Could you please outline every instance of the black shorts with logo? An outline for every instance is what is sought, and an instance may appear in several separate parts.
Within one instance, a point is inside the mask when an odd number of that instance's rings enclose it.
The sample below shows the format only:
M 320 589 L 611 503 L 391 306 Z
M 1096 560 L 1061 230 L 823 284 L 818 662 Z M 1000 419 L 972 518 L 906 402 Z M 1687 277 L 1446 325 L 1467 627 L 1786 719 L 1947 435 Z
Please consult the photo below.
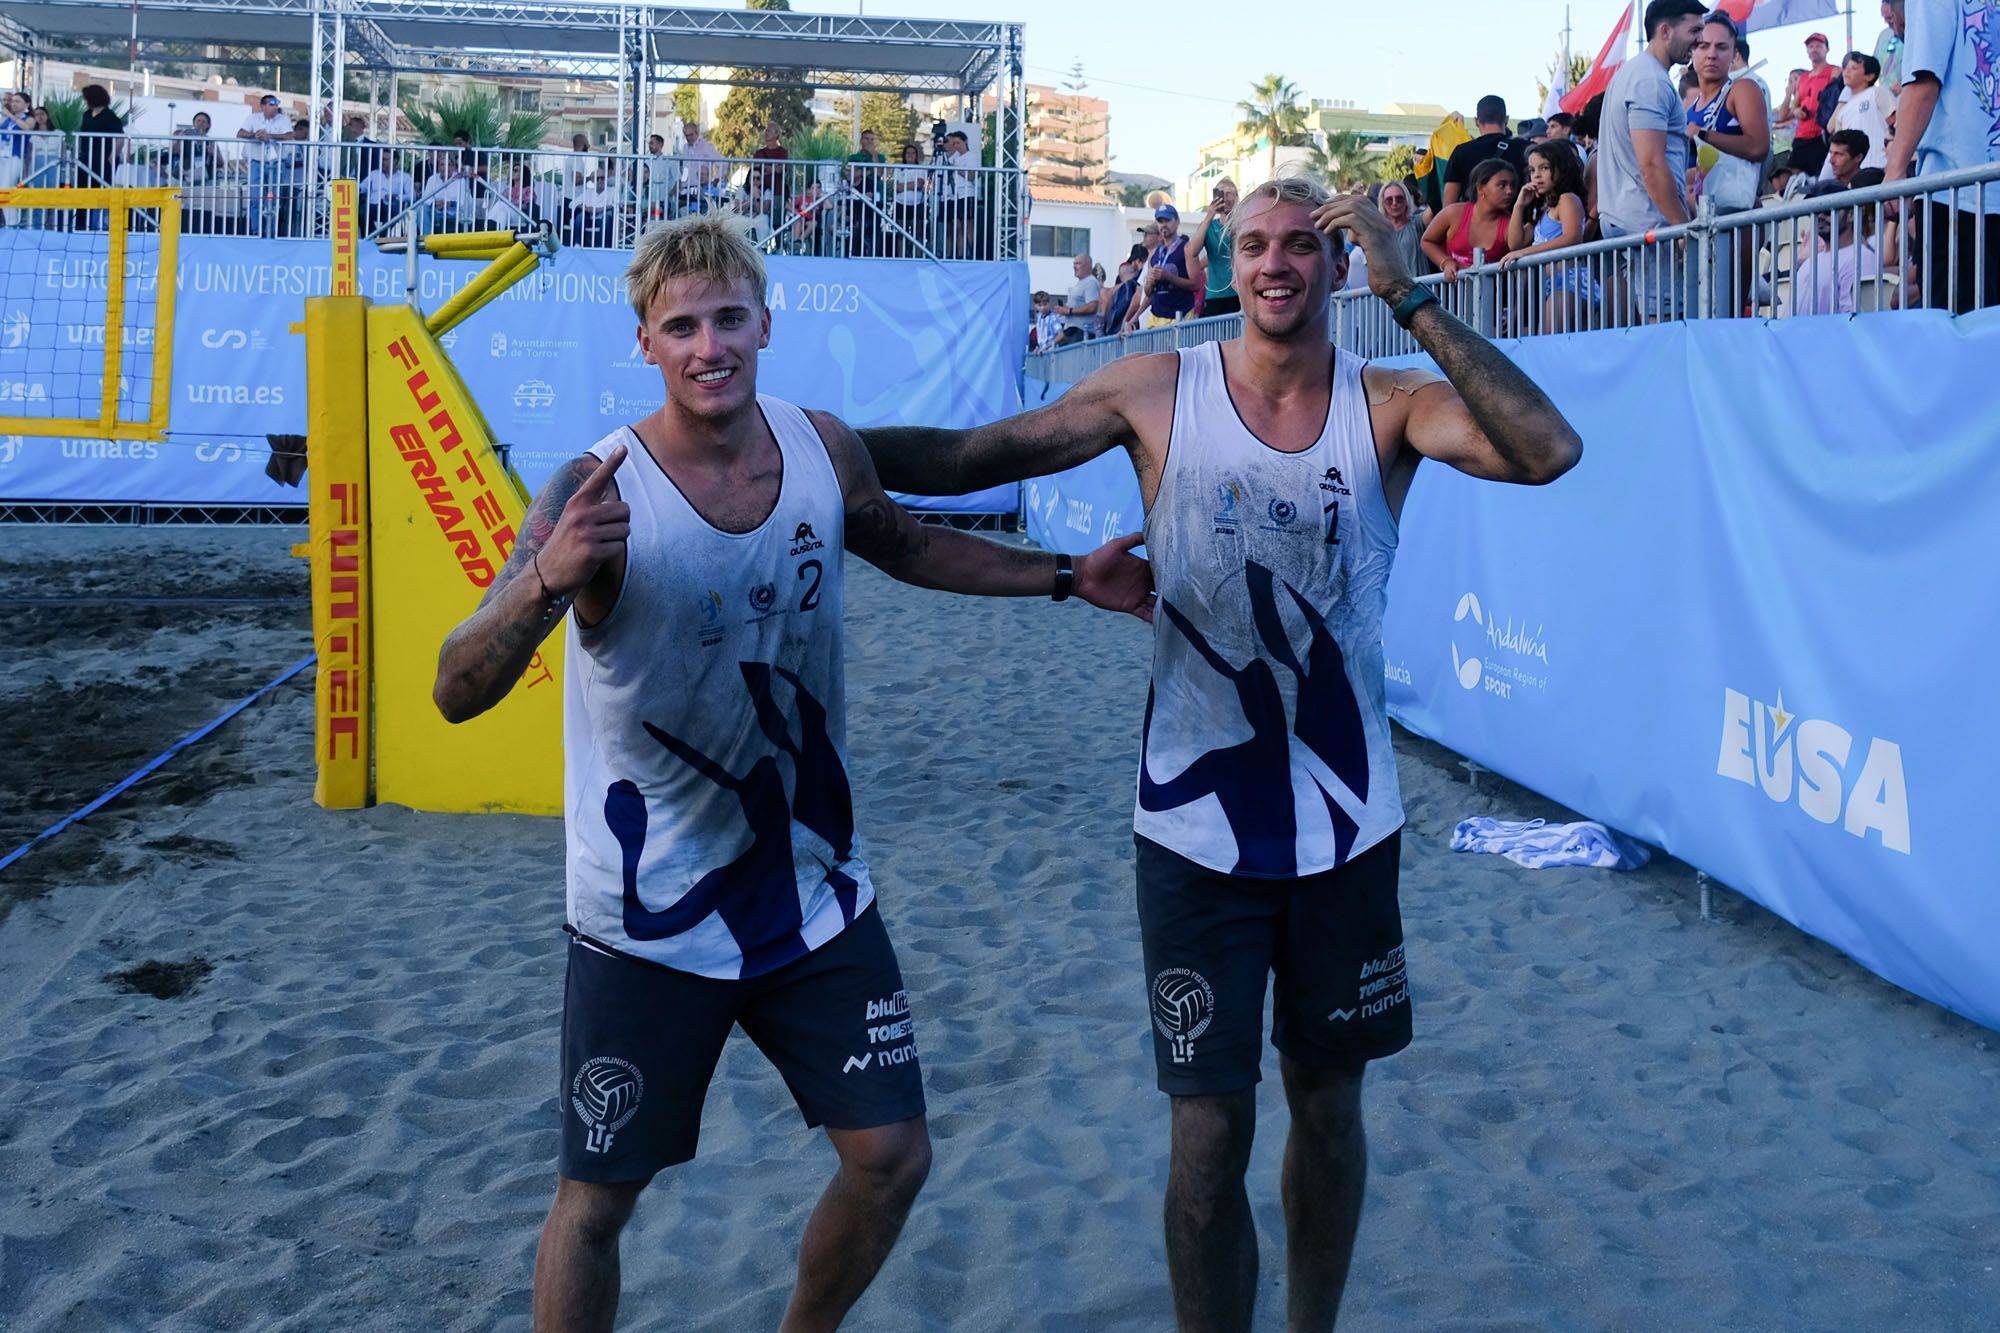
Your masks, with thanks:
M 739 1024 L 783 1076 L 809 1126 L 864 1130 L 921 1116 L 925 1108 L 909 1010 L 898 966 L 878 910 L 872 904 L 839 935 L 801 959 L 752 980 L 719 980 L 676 971 L 578 936 L 570 942 L 563 1021 L 559 1174 L 568 1179 L 596 1182 L 642 1181 L 695 1155 L 705 1094 L 730 1030 Z
M 1247 1088 L 1261 1080 L 1262 1024 L 1266 978 L 1276 972 L 1272 1044 L 1283 1054 L 1306 1065 L 1347 1068 L 1400 1051 L 1411 1042 L 1412 1029 L 1398 897 L 1400 830 L 1339 867 L 1284 881 L 1243 877 L 1212 870 L 1143 837 L 1136 838 L 1138 903 L 1159 1087 L 1169 1095 L 1210 1095 Z

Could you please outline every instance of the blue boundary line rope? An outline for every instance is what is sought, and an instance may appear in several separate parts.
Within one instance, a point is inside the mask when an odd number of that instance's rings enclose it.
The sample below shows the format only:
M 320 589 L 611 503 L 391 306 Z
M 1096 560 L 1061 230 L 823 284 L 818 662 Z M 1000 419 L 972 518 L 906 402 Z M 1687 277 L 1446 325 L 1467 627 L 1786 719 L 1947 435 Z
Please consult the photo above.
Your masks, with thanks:
M 314 664 L 317 655 L 312 653 L 210 721 L 182 738 L 86 805 L 33 837 L 0 860 L 0 870 L 4 870 L 25 855 L 39 843 L 50 838 L 99 809 L 164 765 L 181 751 L 210 734 L 254 703 Z

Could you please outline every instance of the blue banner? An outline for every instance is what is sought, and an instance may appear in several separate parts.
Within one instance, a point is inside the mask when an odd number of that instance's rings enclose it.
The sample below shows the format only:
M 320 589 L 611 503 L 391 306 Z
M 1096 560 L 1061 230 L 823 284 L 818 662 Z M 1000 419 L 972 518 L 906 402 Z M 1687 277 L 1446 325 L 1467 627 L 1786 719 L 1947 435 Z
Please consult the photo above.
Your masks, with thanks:
M 1074 469 L 1054 476 L 1031 479 L 1022 484 L 1022 505 L 1028 537 L 1046 549 L 1078 555 L 1089 552 L 1113 538 L 1138 529 L 1143 521 L 1143 504 L 1137 479 L 1128 455 L 1122 450 L 1112 450 Z M 1038 408 L 1058 400 L 1070 385 L 1030 381 L 1027 386 L 1028 408 Z
M 1963 317 L 1910 312 L 1763 323 L 1724 321 L 1526 340 L 1508 348 L 1587 440 L 1583 464 L 1551 488 L 1495 486 L 1432 464 L 1421 468 L 1406 506 L 1384 628 L 1388 702 L 1398 720 L 1495 771 L 1687 860 L 1899 985 L 1991 1027 L 2000 1027 L 2000 884 L 1990 827 L 2000 720 L 1976 674 L 2000 655 L 2000 559 L 1993 536 L 2000 507 L 2000 409 L 1967 388 L 2000 359 L 2000 311 Z M 1029 497 L 1061 501 L 1037 532 L 1059 547 L 1071 504 L 1137 526 L 1124 458 L 1121 476 L 1078 469 L 1030 486 Z
M 0 435 L 0 500 L 301 504 L 305 494 L 265 477 L 266 433 L 305 433 L 304 341 L 288 329 L 303 317 L 303 300 L 329 289 L 329 254 L 323 242 L 184 237 L 178 276 L 173 397 L 169 441 L 153 444 Z M 966 427 L 1018 411 L 1021 334 L 1028 322 L 1024 265 L 771 257 L 769 267 L 772 339 L 759 364 L 760 390 L 837 414 L 857 426 L 909 424 Z M 516 468 L 532 490 L 561 462 L 664 401 L 660 374 L 640 358 L 621 275 L 627 255 L 568 248 L 443 340 Z M 0 385 L 46 378 L 41 348 L 74 348 L 78 365 L 101 355 L 103 329 L 87 313 L 102 301 L 101 239 L 10 231 L 6 310 L 0 310 Z M 434 310 L 483 266 L 425 259 L 419 264 L 419 302 Z M 406 286 L 403 261 L 364 250 L 360 288 L 377 302 L 401 300 Z M 1013 486 L 936 504 L 938 508 L 1011 513 L 1019 501 Z

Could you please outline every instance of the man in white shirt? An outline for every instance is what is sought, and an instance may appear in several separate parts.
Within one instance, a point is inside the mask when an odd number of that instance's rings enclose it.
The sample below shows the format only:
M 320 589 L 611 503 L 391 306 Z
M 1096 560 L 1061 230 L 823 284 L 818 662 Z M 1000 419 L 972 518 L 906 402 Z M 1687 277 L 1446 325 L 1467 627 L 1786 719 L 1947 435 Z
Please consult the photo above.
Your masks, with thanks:
M 284 142 L 292 138 L 292 120 L 281 111 L 278 96 L 267 94 L 260 99 L 258 110 L 236 134 L 239 139 L 254 141 L 246 153 L 250 194 L 250 226 L 252 234 L 264 236 L 266 222 L 276 225 L 277 211 L 274 200 L 267 200 L 264 194 L 268 177 L 274 190 L 287 150 Z
M 1863 280 L 1881 280 L 1884 271 L 1878 247 L 1872 237 L 1856 235 L 1854 208 L 1819 214 L 1815 220 L 1817 241 L 1811 252 L 1801 254 L 1794 264 L 1792 315 L 1857 313 L 1857 284 Z M 1810 191 L 1811 197 L 1838 196 L 1847 187 L 1824 183 Z M 1885 308 L 1895 299 L 1878 281 L 1877 291 Z M 1865 304 L 1868 310 L 1877 308 L 1874 297 Z
M 640 185 L 643 192 L 642 217 L 645 224 L 666 220 L 671 214 L 671 202 L 678 187 L 680 172 L 679 161 L 665 153 L 665 137 L 655 134 L 649 137 L 647 154 L 640 166 Z
M 412 178 L 399 162 L 385 154 L 373 155 L 370 168 L 360 181 L 357 188 L 363 211 L 364 230 L 372 232 L 412 200 L 414 189 Z
M 1099 329 L 1099 309 L 1102 293 L 1102 284 L 1094 274 L 1094 264 L 1089 254 L 1079 254 L 1073 258 L 1073 272 L 1075 280 L 1055 313 L 1061 317 L 1061 328 L 1054 345 L 1066 345 L 1097 336 Z
M 977 168 L 981 165 L 978 158 L 969 151 L 969 138 L 963 131 L 952 131 L 945 138 L 946 165 L 955 169 L 944 172 L 940 192 L 944 205 L 950 258 L 965 258 L 971 254 L 973 235 L 976 229 L 979 186 Z
M 610 187 L 601 171 L 594 171 L 587 177 L 584 187 L 571 201 L 570 242 L 575 245 L 605 247 L 616 244 L 615 224 L 619 199 L 618 191 Z
M 681 165 L 678 192 L 681 214 L 706 211 L 707 205 L 703 196 L 707 186 L 720 181 L 721 168 L 694 164 L 721 161 L 721 155 L 714 145 L 702 135 L 697 121 L 689 120 L 682 123 L 684 142 L 676 156 Z

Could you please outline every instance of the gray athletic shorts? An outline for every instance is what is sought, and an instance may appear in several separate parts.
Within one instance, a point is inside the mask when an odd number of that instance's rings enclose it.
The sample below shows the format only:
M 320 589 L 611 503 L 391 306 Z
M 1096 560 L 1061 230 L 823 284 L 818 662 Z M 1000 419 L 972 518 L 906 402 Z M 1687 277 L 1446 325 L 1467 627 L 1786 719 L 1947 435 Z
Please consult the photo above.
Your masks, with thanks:
M 731 1029 L 739 1024 L 782 1075 L 809 1126 L 869 1129 L 921 1116 L 926 1111 L 911 1019 L 899 969 L 879 912 L 872 904 L 839 935 L 802 958 L 751 980 L 719 980 L 676 971 L 573 934 L 569 954 L 562 1032 L 560 1176 L 592 1182 L 642 1181 L 695 1155 L 706 1091 Z

